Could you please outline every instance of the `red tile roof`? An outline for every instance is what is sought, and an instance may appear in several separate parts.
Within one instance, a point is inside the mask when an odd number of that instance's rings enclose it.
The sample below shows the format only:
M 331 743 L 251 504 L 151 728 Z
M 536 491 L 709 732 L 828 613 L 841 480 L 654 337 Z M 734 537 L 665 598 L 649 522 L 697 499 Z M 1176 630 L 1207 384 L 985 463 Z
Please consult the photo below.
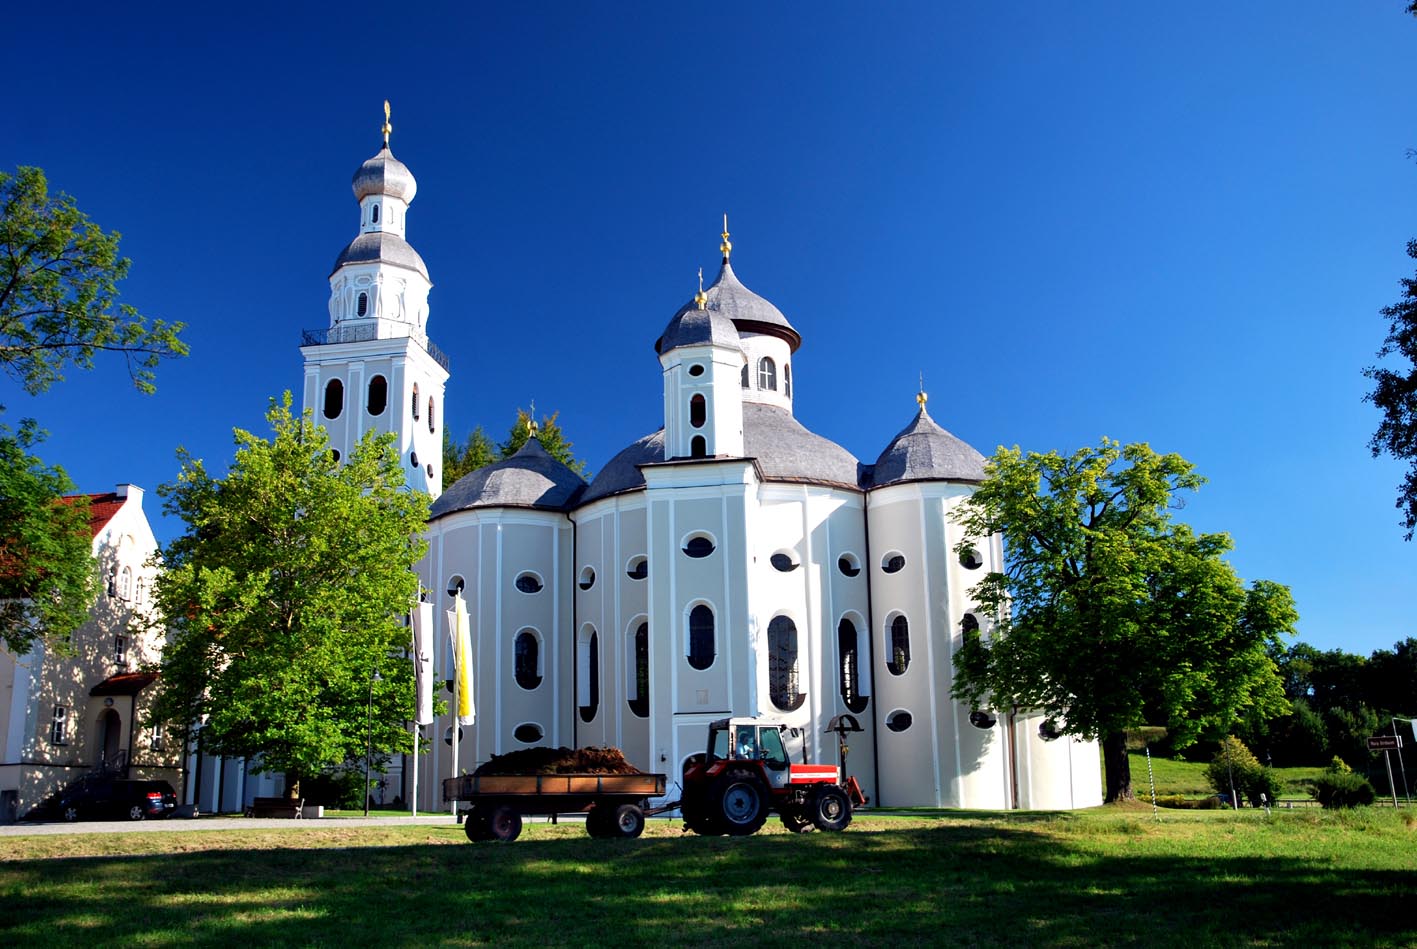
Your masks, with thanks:
M 66 496 L 62 499 L 68 504 L 80 497 L 87 497 L 89 501 L 89 513 L 91 537 L 96 537 L 124 504 L 126 499 L 113 492 Z
M 158 678 L 158 673 L 143 672 L 141 673 L 121 673 L 112 675 L 91 689 L 90 696 L 115 695 L 125 696 L 135 695 Z

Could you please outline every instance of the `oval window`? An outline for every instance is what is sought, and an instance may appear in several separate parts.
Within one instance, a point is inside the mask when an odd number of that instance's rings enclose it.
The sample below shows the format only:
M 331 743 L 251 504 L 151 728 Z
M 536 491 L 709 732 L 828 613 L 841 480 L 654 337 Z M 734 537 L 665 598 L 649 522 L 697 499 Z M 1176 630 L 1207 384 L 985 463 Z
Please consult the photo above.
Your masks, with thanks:
M 706 421 L 706 398 L 701 394 L 695 394 L 690 401 L 690 423 L 693 428 L 702 428 Z
M 687 556 L 697 559 L 705 558 L 711 555 L 715 549 L 715 545 L 712 539 L 707 535 L 699 534 L 691 537 L 684 544 L 683 551 Z
M 336 378 L 328 381 L 325 390 L 323 404 L 323 414 L 327 419 L 337 419 L 342 414 L 344 394 L 342 381 Z
M 903 732 L 910 728 L 913 722 L 913 717 L 907 710 L 899 709 L 892 712 L 887 718 L 886 723 L 886 727 L 893 732 Z
M 704 366 L 700 364 L 694 364 L 689 367 L 688 372 L 689 376 L 697 377 L 703 375 L 705 371 Z
M 544 732 L 540 726 L 534 723 L 521 723 L 513 730 L 513 737 L 518 741 L 525 744 L 533 744 L 542 740 Z
M 848 577 L 855 577 L 859 575 L 861 571 L 860 562 L 853 554 L 843 554 L 838 561 L 838 567 L 841 573 Z
M 1046 720 L 1039 726 L 1038 733 L 1041 739 L 1045 741 L 1053 741 L 1062 736 L 1063 732 L 1056 722 L 1052 718 Z
M 420 406 L 419 389 L 417 383 L 414 383 L 412 390 L 411 411 L 413 420 L 418 420 L 420 417 Z
M 384 413 L 387 403 L 388 387 L 386 378 L 381 375 L 375 375 L 370 381 L 368 386 L 367 411 L 372 416 L 378 416 Z
M 647 578 L 648 574 L 648 565 L 647 558 L 643 556 L 632 558 L 627 567 L 626 573 L 629 578 L 635 580 L 643 580 Z
M 427 463 L 425 467 L 425 472 L 428 478 L 432 478 L 434 473 L 431 463 Z
M 781 552 L 773 554 L 770 558 L 770 562 L 774 569 L 780 572 L 790 572 L 796 569 L 798 565 L 789 554 Z
M 366 315 L 368 311 L 368 297 L 366 292 L 360 292 L 358 295 L 356 308 L 357 316 L 362 317 Z
M 890 553 L 885 556 L 882 561 L 882 571 L 888 574 L 893 574 L 902 570 L 906 564 L 906 560 L 903 554 L 897 553 Z
M 908 669 L 910 662 L 910 643 L 908 621 L 904 615 L 897 614 L 891 621 L 888 630 L 888 650 L 887 669 L 894 675 L 903 675 Z
M 431 396 L 428 401 L 428 429 L 430 433 L 435 433 L 435 419 L 434 400 Z
M 977 549 L 971 547 L 967 549 L 960 554 L 959 561 L 966 569 L 973 570 L 980 568 L 984 562 L 983 557 Z
M 997 721 L 997 717 L 989 711 L 983 710 L 974 710 L 968 717 L 970 724 L 975 727 L 981 729 L 990 729 Z
M 416 450 L 410 453 L 410 463 L 413 468 L 419 468 L 419 461 Z
M 331 454 L 334 462 L 339 463 L 341 459 L 341 454 L 338 449 L 332 449 Z
M 517 576 L 514 582 L 515 588 L 519 591 L 526 594 L 532 594 L 540 592 L 543 588 L 543 584 L 540 578 L 536 574 L 529 572 L 523 572 Z
M 585 566 L 581 572 L 578 583 L 579 587 L 582 591 L 588 591 L 594 586 L 596 575 L 594 569 L 589 566 Z
M 463 577 L 455 574 L 450 578 L 446 589 L 450 597 L 465 591 L 465 582 Z

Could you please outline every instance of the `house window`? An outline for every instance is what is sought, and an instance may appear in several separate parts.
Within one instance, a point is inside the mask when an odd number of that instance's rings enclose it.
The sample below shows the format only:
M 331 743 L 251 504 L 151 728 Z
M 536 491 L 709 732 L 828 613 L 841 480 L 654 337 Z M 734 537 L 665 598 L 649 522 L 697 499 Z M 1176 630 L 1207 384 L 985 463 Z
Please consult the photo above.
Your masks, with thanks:
M 908 622 L 904 615 L 898 614 L 889 623 L 889 646 L 887 668 L 894 675 L 904 675 L 910 663 L 910 644 Z
M 420 419 L 420 406 L 419 389 L 417 383 L 413 383 L 412 392 L 411 413 L 414 420 Z
M 715 621 L 712 609 L 706 605 L 701 604 L 696 606 L 690 611 L 688 623 L 689 627 L 688 658 L 689 665 L 696 670 L 707 670 L 713 663 L 715 656 Z
M 769 357 L 764 357 L 759 360 L 758 367 L 758 389 L 769 391 L 777 391 L 775 362 Z
M 843 618 L 838 625 L 838 642 L 840 662 L 840 693 L 847 708 L 854 713 L 860 713 L 866 708 L 868 700 L 861 692 L 858 631 L 851 619 Z
M 514 644 L 514 676 L 518 685 L 527 690 L 532 690 L 538 687 L 542 680 L 540 669 L 540 642 L 535 630 L 525 629 L 517 634 Z
M 67 723 L 69 708 L 64 705 L 54 705 L 50 739 L 52 744 L 60 746 L 67 745 Z
M 126 651 L 127 645 L 126 638 L 121 635 L 115 635 L 113 642 L 113 662 L 119 666 L 127 664 L 127 656 Z
M 593 627 L 587 626 L 582 632 L 578 647 L 578 673 L 577 691 L 578 709 L 581 720 L 588 723 L 595 719 L 599 701 L 599 670 L 598 635 Z
M 140 605 L 145 601 L 146 593 L 146 583 L 145 579 L 140 577 L 136 582 L 134 600 L 135 604 Z
M 384 413 L 387 404 L 388 386 L 386 378 L 381 375 L 375 375 L 370 381 L 368 386 L 367 411 L 372 416 L 378 416 Z
M 328 419 L 335 419 L 339 417 L 343 408 L 343 386 L 339 378 L 329 380 L 326 386 L 324 395 L 323 414 Z
M 641 622 L 632 635 L 631 651 L 633 658 L 633 697 L 629 699 L 628 705 L 633 714 L 641 718 L 648 717 L 649 705 L 649 628 L 647 622 Z
M 888 574 L 893 574 L 902 570 L 906 564 L 906 560 L 903 554 L 894 552 L 886 555 L 882 561 L 882 571 Z
M 770 621 L 768 629 L 768 657 L 770 698 L 775 707 L 784 711 L 791 711 L 800 707 L 806 696 L 799 691 L 798 637 L 795 623 L 787 616 L 777 616 Z
M 131 601 L 133 589 L 132 586 L 132 571 L 130 567 L 124 566 L 120 574 L 119 593 L 121 598 L 126 601 Z
M 706 421 L 706 398 L 701 394 L 695 394 L 690 401 L 690 423 L 693 428 L 702 428 Z
M 366 316 L 368 311 L 368 296 L 366 292 L 360 292 L 358 295 L 356 309 L 357 316 L 362 317 Z
M 149 731 L 149 742 L 150 748 L 154 751 L 161 751 L 165 750 L 165 727 L 161 724 L 154 724 Z
M 790 365 L 785 363 L 783 369 L 784 392 L 785 396 L 790 398 L 792 394 L 792 387 Z
M 643 556 L 639 556 L 632 559 L 627 567 L 627 577 L 634 580 L 643 580 L 647 578 L 648 574 L 648 565 L 647 558 Z

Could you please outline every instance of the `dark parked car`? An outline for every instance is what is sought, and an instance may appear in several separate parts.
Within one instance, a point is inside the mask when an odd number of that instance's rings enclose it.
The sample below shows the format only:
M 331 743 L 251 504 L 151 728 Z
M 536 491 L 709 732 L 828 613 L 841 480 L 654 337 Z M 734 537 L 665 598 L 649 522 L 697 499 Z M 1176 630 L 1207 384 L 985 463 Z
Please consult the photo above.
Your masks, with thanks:
M 159 780 L 134 780 L 112 779 L 84 782 L 66 789 L 60 794 L 57 809 L 63 819 L 70 822 L 82 819 L 118 819 L 141 820 L 150 817 L 165 817 L 173 812 L 177 805 L 176 794 L 170 782 Z

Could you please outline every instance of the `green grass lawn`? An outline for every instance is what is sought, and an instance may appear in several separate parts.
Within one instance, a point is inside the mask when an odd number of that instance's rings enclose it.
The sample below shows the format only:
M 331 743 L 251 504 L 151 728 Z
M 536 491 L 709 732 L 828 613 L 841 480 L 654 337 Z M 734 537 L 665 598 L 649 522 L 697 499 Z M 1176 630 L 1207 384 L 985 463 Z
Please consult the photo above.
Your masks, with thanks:
M 1207 797 L 1217 793 L 1210 787 L 1205 774 L 1207 764 L 1203 762 L 1190 762 L 1178 759 L 1163 758 L 1153 755 L 1150 761 L 1158 796 L 1177 795 L 1188 797 Z M 1320 767 L 1289 767 L 1274 769 L 1284 787 L 1280 798 L 1310 799 L 1305 781 L 1318 776 L 1324 769 Z M 1149 798 L 1150 790 L 1148 781 L 1147 760 L 1145 754 L 1132 753 L 1129 757 L 1134 791 L 1139 799 Z
M 681 834 L 678 822 L 654 821 L 639 840 L 591 840 L 578 825 L 528 825 L 521 840 L 510 844 L 468 844 L 457 826 L 354 827 L 316 824 L 277 830 L 13 837 L 0 840 L 0 945 L 547 945 L 788 945 L 821 938 L 833 945 L 1411 945 L 1417 942 L 1416 823 L 1404 812 L 1166 812 L 1156 821 L 1146 806 L 1061 814 L 942 812 L 897 818 L 860 816 L 845 834 L 788 835 L 775 822 L 754 838 L 705 838 Z

